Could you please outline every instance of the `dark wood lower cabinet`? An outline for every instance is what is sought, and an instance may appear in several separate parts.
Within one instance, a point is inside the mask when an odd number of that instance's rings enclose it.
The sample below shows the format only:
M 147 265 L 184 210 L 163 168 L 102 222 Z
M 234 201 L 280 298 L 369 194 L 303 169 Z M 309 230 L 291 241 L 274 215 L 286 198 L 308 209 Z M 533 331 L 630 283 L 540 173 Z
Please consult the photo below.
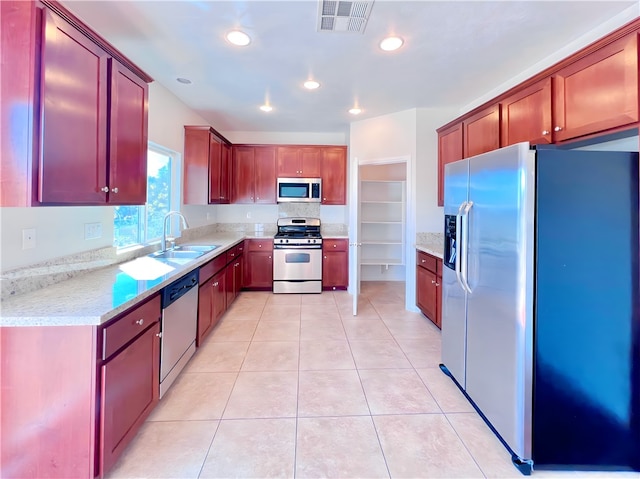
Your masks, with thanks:
M 110 470 L 159 400 L 159 382 L 160 326 L 158 321 L 125 349 L 103 365 L 101 369 L 102 382 L 101 395 L 101 464 L 100 470 L 105 472 Z
M 421 312 L 435 324 L 439 329 L 441 326 L 442 294 L 442 260 L 419 250 L 417 253 L 416 276 L 416 299 L 417 305 Z
M 161 313 L 159 296 L 154 296 L 103 325 L 93 326 L 0 327 L 0 349 L 2 393 L 0 397 L 0 428 L 2 439 L 0 450 L 0 478 L 82 478 L 103 477 L 113 465 L 158 401 L 159 393 L 159 321 Z
M 226 276 L 225 271 L 221 270 L 201 285 L 199 289 L 198 320 L 196 346 L 200 346 L 204 338 L 219 321 L 226 310 L 226 285 L 225 287 Z
M 246 248 L 246 252 L 244 256 L 243 281 L 242 289 L 257 290 L 272 290 L 273 284 L 273 239 L 250 239 L 245 240 Z
M 324 290 L 347 290 L 349 278 L 348 275 L 348 239 L 329 239 L 323 239 L 322 285 Z

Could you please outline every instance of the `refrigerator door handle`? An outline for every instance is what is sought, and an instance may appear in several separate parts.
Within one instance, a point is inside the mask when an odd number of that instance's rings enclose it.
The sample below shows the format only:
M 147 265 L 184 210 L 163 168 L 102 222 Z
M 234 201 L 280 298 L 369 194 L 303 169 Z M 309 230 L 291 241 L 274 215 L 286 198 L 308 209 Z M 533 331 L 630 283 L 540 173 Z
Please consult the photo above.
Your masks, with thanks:
M 468 202 L 462 202 L 459 207 L 458 213 L 456 217 L 455 242 L 457 253 L 455 256 L 455 263 L 454 265 L 456 276 L 457 281 L 462 289 L 466 292 L 466 289 L 461 276 L 461 262 L 460 257 L 464 254 L 464 250 L 461 249 L 461 245 L 462 219 L 464 210 Z
M 469 213 L 473 205 L 473 201 L 464 202 L 464 206 L 461 217 L 461 224 L 462 228 L 461 235 L 461 241 L 460 245 L 461 255 L 459 273 L 462 287 L 469 295 L 472 291 L 468 283 L 468 252 L 469 230 Z

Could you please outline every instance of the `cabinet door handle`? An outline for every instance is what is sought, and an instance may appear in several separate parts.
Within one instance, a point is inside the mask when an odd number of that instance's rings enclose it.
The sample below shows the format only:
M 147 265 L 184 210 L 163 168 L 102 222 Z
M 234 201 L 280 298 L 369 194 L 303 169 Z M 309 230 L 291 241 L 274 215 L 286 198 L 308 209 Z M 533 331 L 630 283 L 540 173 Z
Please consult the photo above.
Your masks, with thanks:
M 558 126 L 557 125 L 554 129 L 555 132 L 558 132 L 562 130 L 562 127 Z
M 258 247 L 261 248 L 262 246 L 262 244 L 259 244 Z
M 219 284 L 219 282 L 216 282 L 212 284 L 214 285 L 212 286 L 217 287 Z
M 104 186 L 106 187 L 103 187 L 99 190 L 106 193 L 107 192 L 109 192 L 109 190 L 108 186 Z
M 118 188 L 116 187 L 111 190 L 113 193 L 118 193 Z
M 338 246 L 335 244 L 332 246 L 335 248 Z
M 327 259 L 327 256 L 325 254 L 324 259 Z
M 423 259 L 422 258 L 421 263 L 425 263 L 427 261 Z
M 547 130 L 543 130 L 542 133 L 543 136 L 545 136 L 549 134 L 550 132 Z
M 156 333 L 155 337 L 156 335 L 158 338 L 162 338 L 162 332 L 158 332 L 160 333 Z
M 140 318 L 142 319 L 140 319 L 136 321 L 134 322 L 139 325 L 143 325 L 144 321 L 144 319 Z

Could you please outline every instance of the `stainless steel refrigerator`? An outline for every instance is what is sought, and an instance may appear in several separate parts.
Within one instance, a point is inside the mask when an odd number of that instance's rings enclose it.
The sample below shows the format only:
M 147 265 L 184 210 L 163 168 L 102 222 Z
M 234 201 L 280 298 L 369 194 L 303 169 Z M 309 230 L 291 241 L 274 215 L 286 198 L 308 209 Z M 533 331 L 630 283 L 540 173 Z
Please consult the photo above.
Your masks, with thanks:
M 533 150 L 525 142 L 445 165 L 445 243 L 443 277 L 442 370 L 450 375 L 512 454 L 513 463 L 526 475 L 534 468 L 640 470 L 640 318 L 638 153 L 561 150 L 550 147 Z

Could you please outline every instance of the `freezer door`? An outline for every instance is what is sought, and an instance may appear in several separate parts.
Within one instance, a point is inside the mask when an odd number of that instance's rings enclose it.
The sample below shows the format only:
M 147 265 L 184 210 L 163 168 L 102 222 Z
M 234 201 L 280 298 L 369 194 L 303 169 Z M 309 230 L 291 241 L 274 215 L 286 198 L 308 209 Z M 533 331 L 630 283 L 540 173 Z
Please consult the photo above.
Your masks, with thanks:
M 465 388 L 466 326 L 466 294 L 457 279 L 455 271 L 448 267 L 444 267 L 442 281 L 442 362 L 461 386 Z M 445 193 L 445 217 L 449 215 L 457 215 L 461 205 L 467 202 L 468 188 L 468 172 L 469 164 L 468 160 L 461 160 L 445 165 L 445 179 L 444 183 Z M 454 238 L 448 238 L 447 241 L 454 241 Z M 457 251 L 459 245 L 453 245 Z M 449 250 L 454 248 L 445 248 Z
M 473 205 L 469 212 L 468 257 L 467 334 L 466 391 L 511 449 L 523 459 L 531 459 L 531 404 L 532 352 L 534 211 L 535 189 L 535 153 L 529 150 L 528 142 L 511 146 L 469 159 L 469 200 Z

